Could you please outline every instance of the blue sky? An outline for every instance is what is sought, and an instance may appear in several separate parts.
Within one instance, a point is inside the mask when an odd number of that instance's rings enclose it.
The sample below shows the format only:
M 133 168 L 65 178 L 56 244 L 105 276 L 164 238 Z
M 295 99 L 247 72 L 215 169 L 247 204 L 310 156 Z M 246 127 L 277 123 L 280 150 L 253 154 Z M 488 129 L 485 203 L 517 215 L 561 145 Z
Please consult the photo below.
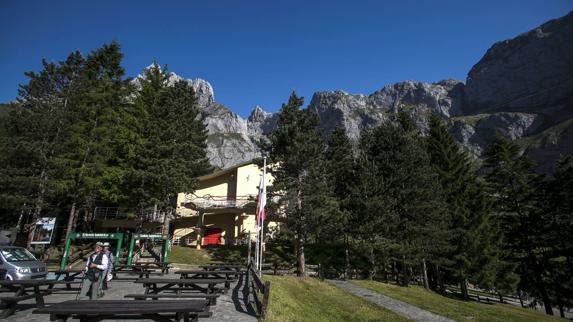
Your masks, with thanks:
M 245 117 L 256 104 L 275 112 L 293 89 L 305 97 L 307 104 L 315 91 L 341 89 L 353 93 L 370 93 L 392 82 L 410 79 L 432 82 L 447 78 L 465 79 L 467 72 L 494 42 L 512 37 L 533 28 L 546 21 L 563 15 L 573 9 L 573 0 L 505 1 L 381 1 L 296 1 L 203 0 L 199 1 L 52 1 L 0 0 L 0 102 L 16 98 L 18 84 L 26 82 L 24 71 L 40 70 L 42 57 L 52 61 L 64 59 L 69 52 L 78 49 L 84 53 L 114 39 L 119 41 L 125 54 L 124 63 L 128 75 L 134 76 L 154 60 L 186 78 L 204 78 L 214 86 L 215 99 Z

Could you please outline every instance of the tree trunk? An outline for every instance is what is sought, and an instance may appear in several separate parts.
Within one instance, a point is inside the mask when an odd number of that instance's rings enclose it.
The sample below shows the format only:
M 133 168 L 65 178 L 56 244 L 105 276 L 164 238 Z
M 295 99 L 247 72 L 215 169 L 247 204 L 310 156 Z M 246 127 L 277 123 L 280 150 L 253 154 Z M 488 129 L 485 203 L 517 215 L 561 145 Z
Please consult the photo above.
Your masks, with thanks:
M 369 258 L 370 264 L 369 279 L 372 280 L 373 280 L 376 274 L 376 260 L 374 250 L 374 249 L 371 242 L 369 249 Z
M 297 243 L 296 241 L 297 251 L 297 276 L 301 277 L 305 277 L 306 275 L 305 268 L 304 239 L 303 237 L 302 239 L 302 234 L 299 233 L 297 237 Z
M 409 286 L 409 275 L 408 268 L 406 264 L 405 254 L 404 256 L 403 254 L 402 261 L 402 286 L 407 287 Z
M 436 278 L 437 282 L 438 290 L 441 294 L 445 293 L 445 288 L 443 280 L 440 273 L 439 267 L 436 263 L 435 266 Z
M 498 292 L 498 296 L 501 304 L 502 303 L 503 305 L 504 301 L 502 293 Z
M 300 221 L 299 224 L 297 238 L 297 261 L 298 265 L 297 276 L 302 277 L 306 277 L 305 266 L 305 256 L 304 252 L 305 240 L 305 232 L 304 228 L 305 223 L 304 216 L 302 210 L 302 177 L 300 174 L 298 178 L 297 202 L 296 206 Z
M 66 239 L 72 231 L 73 229 L 73 224 L 76 214 L 76 202 L 73 202 L 71 208 L 68 220 L 66 235 Z
M 540 293 L 544 304 L 545 312 L 548 315 L 554 315 L 553 310 L 549 296 L 547 290 L 543 284 L 542 278 L 540 273 L 536 273 L 536 278 Z
M 345 261 L 344 278 L 345 280 L 349 278 L 350 266 L 349 244 L 348 241 L 348 235 L 346 232 L 344 236 L 345 252 Z
M 428 278 L 427 268 L 425 258 L 423 258 L 422 261 L 423 279 L 423 284 L 424 288 L 429 289 L 429 285 Z
M 171 215 L 168 211 L 166 211 L 164 212 L 163 229 L 163 238 L 165 238 L 169 239 L 169 230 Z
M 42 205 L 44 201 L 44 195 L 46 190 L 45 186 L 47 179 L 46 171 L 47 170 L 43 169 L 40 175 L 40 181 L 38 195 L 35 202 L 35 207 L 30 225 L 26 248 L 30 249 L 34 234 L 35 233 L 36 223 L 41 214 L 42 209 Z
M 560 316 L 561 318 L 565 318 L 564 310 L 564 306 L 563 304 L 559 304 L 558 306 L 559 308 Z
M 467 300 L 469 299 L 467 285 L 467 281 L 465 278 L 460 281 L 460 286 L 462 299 Z
M 202 245 L 203 226 L 204 224 L 204 212 L 201 210 L 199 210 L 197 228 L 197 230 L 196 235 L 197 233 L 196 249 L 200 250 Z

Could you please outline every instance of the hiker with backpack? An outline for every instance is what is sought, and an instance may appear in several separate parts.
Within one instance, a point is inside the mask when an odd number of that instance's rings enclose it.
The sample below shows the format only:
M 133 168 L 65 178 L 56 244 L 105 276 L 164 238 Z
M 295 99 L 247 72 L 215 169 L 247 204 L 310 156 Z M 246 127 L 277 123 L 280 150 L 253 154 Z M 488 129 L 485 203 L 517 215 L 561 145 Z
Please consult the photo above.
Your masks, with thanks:
M 94 253 L 90 254 L 84 272 L 84 278 L 82 282 L 82 287 L 79 296 L 81 297 L 89 295 L 90 299 L 93 300 L 100 295 L 103 279 L 106 278 L 107 269 L 109 264 L 109 257 L 104 254 L 103 249 L 103 243 L 97 242 L 95 246 Z
M 110 243 L 108 242 L 104 242 L 103 247 L 103 251 L 104 255 L 108 258 L 108 267 L 106 271 L 104 273 L 103 285 L 102 290 L 106 290 L 111 287 L 109 282 L 110 282 L 113 276 L 113 264 L 114 258 L 113 254 L 110 249 Z

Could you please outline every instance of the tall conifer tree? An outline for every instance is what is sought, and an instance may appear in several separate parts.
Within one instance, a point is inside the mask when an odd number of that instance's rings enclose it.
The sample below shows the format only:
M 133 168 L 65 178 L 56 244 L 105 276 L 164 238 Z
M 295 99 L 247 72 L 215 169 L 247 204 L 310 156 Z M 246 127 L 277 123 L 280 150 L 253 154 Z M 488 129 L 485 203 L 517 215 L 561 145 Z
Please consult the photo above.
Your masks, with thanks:
M 489 217 L 490 211 L 490 203 L 468 154 L 460 148 L 437 116 L 433 115 L 430 119 L 430 126 L 427 145 L 431 163 L 436 171 L 444 195 L 448 213 L 451 219 L 448 229 L 450 246 L 443 250 L 442 256 L 446 258 L 442 266 L 448 268 L 457 283 L 461 284 L 462 297 L 468 299 L 467 283 L 469 279 L 475 284 L 488 288 L 493 286 L 499 243 L 500 239 L 496 235 L 496 228 Z

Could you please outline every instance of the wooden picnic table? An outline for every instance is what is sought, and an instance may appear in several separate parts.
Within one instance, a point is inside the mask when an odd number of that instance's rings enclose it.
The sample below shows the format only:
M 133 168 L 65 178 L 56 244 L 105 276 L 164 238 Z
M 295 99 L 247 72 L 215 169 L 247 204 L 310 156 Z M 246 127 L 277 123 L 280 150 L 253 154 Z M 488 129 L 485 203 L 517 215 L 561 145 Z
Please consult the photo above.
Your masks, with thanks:
M 169 273 L 169 269 L 172 268 L 171 263 L 172 262 L 139 262 L 135 264 L 139 266 L 145 266 L 149 267 L 150 266 L 154 266 L 161 269 L 162 273 Z
M 6 317 L 14 313 L 17 303 L 24 300 L 34 298 L 36 303 L 36 307 L 40 308 L 45 306 L 44 297 L 52 293 L 51 287 L 56 284 L 78 284 L 81 282 L 49 280 L 41 279 L 31 279 L 29 280 L 22 280 L 0 281 L 0 290 L 3 292 L 13 292 L 14 296 L 0 297 L 0 306 L 3 310 L 0 317 Z M 47 285 L 48 289 L 43 290 L 39 287 Z
M 224 293 L 225 289 L 216 287 L 217 284 L 225 284 L 228 279 L 207 278 L 209 279 L 177 279 L 155 278 L 151 278 L 147 279 L 139 279 L 134 282 L 143 285 L 145 289 L 144 294 L 157 294 L 164 291 L 173 291 L 180 295 L 182 290 L 189 290 L 198 291 L 202 293 L 211 294 L 221 291 Z M 202 287 L 199 285 L 206 285 L 206 287 Z
M 137 271 L 143 270 L 154 271 L 156 270 L 152 268 L 148 268 L 150 267 L 146 265 L 119 265 L 114 267 L 114 271 L 124 271 L 128 270 Z
M 213 271 L 199 270 L 179 270 L 174 273 L 182 276 L 179 278 L 186 279 L 209 278 L 209 277 L 218 278 L 223 278 L 227 280 L 225 284 L 225 288 L 230 288 L 230 283 L 236 280 L 236 276 L 238 275 L 238 272 L 234 270 L 217 270 Z
M 51 321 L 61 321 L 65 322 L 68 318 L 78 318 L 82 321 L 100 321 L 108 319 L 129 320 L 137 320 L 150 319 L 163 322 L 168 321 L 198 321 L 198 316 L 208 312 L 207 300 L 184 300 L 141 301 L 125 300 L 99 300 L 97 301 L 67 301 L 51 305 L 50 307 L 40 308 L 33 311 L 36 314 L 50 314 Z
M 160 294 L 130 294 L 124 295 L 124 298 L 132 298 L 136 300 L 143 300 L 150 299 L 154 300 L 165 299 L 205 299 L 208 301 L 208 305 L 216 305 L 217 299 L 219 296 L 219 294 L 192 293 L 174 294 L 167 294 L 164 293 Z
M 118 271 L 113 271 L 112 274 L 114 278 L 114 279 L 119 280 L 131 279 L 130 277 L 124 278 L 126 277 L 118 278 L 117 275 L 120 274 L 124 274 L 133 275 L 135 279 L 148 278 L 150 278 L 150 275 L 162 275 L 164 274 L 160 272 L 156 272 L 153 270 L 135 270 L 131 271 L 125 270 L 120 270 Z
M 69 269 L 65 270 L 59 270 L 49 271 L 49 273 L 51 273 L 55 274 L 55 280 L 60 280 L 60 277 L 64 277 L 61 279 L 64 281 L 73 281 L 77 278 L 79 279 L 83 278 L 82 272 L 83 274 L 84 270 L 82 269 Z M 66 285 L 66 289 L 70 290 L 71 289 L 71 285 L 72 284 L 68 283 Z M 48 289 L 52 289 L 53 288 L 55 284 L 51 284 L 48 288 Z
M 225 270 L 234 270 L 238 272 L 239 272 L 246 267 L 244 265 L 234 264 L 212 264 L 208 265 L 202 265 L 198 267 L 202 269 L 208 271 Z

